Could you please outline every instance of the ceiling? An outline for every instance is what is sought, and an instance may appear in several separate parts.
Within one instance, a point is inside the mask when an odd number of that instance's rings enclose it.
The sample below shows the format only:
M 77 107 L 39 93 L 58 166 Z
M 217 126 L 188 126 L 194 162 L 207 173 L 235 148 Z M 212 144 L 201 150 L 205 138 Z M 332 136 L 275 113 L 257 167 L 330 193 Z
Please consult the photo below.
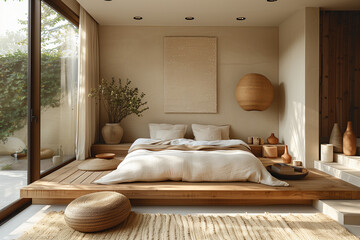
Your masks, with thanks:
M 114 0 L 110 1 L 98 0 L 76 0 L 83 6 L 86 11 L 91 14 L 100 25 L 129 25 L 152 26 L 277 26 L 289 16 L 293 14 L 297 11 L 306 7 L 318 7 L 329 10 L 360 10 L 360 0 L 280 0 L 272 3 L 265 0 Z M 196 19 L 190 21 L 183 19 L 187 16 L 192 16 Z M 235 17 L 246 17 L 246 21 L 237 21 Z M 133 19 L 134 16 L 141 16 L 144 18 L 139 21 Z

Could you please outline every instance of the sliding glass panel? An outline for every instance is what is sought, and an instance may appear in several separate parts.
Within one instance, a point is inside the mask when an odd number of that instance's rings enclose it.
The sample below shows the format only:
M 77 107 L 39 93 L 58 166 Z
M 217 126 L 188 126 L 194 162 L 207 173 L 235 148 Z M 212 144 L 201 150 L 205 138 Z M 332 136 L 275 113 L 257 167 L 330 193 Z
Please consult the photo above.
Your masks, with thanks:
M 20 198 L 20 189 L 27 184 L 27 117 L 27 91 L 28 57 L 27 43 L 28 31 L 28 1 L 10 1 L 0 0 L 0 211 L 5 207 Z
M 41 115 L 41 171 L 46 170 L 75 157 L 75 129 L 76 109 L 77 87 L 77 76 L 78 66 L 77 62 L 78 36 L 78 28 L 45 3 L 42 1 L 41 18 Z

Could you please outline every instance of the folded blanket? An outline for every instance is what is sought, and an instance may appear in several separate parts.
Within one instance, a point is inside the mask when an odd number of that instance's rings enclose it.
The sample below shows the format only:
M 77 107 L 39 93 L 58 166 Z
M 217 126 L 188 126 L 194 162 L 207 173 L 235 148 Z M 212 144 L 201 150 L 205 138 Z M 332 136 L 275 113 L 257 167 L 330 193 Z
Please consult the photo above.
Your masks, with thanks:
M 177 146 L 181 145 L 194 146 L 212 146 L 225 147 L 229 147 L 233 146 L 240 145 L 244 146 L 250 150 L 251 150 L 249 146 L 243 141 L 238 139 L 223 140 L 203 141 L 198 141 L 191 139 L 185 139 L 185 138 L 169 140 L 161 140 L 145 138 L 139 138 L 132 144 L 129 150 L 131 151 L 135 146 L 144 144 L 149 145 L 168 145 Z
M 149 144 L 138 144 L 130 149 L 129 152 L 130 153 L 137 150 L 161 151 L 166 150 L 170 150 L 191 151 L 207 151 L 226 150 L 241 150 L 250 152 L 250 151 L 247 146 L 242 145 L 222 146 L 216 146 L 198 145 L 194 146 L 190 145 L 164 145 L 162 141 L 157 143 Z

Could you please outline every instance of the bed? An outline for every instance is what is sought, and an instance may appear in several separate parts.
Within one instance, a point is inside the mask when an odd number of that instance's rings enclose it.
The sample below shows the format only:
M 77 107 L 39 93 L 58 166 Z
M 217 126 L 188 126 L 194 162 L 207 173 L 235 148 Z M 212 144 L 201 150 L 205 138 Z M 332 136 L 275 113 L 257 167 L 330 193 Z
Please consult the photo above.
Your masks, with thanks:
M 186 182 L 243 182 L 247 181 L 272 186 L 280 186 L 285 187 L 289 184 L 273 177 L 265 168 L 259 159 L 252 154 L 248 145 L 241 140 L 232 139 L 226 140 L 204 141 L 198 141 L 190 139 L 157 140 L 146 138 L 140 138 L 135 141 L 129 149 L 129 153 L 121 163 L 117 169 L 95 181 L 98 184 L 111 184 L 135 182 L 183 181 Z

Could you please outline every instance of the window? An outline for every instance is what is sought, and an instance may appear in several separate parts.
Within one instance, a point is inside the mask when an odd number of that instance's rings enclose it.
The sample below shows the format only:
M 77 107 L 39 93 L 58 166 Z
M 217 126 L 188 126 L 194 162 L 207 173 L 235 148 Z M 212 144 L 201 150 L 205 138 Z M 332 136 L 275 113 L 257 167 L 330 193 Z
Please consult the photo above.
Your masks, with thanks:
M 77 67 L 78 31 L 77 27 L 78 17 L 60 1 L 44 0 L 24 1 L 0 0 L 0 197 L 0 222 L 16 210 L 30 203 L 27 199 L 20 199 L 20 189 L 32 181 L 38 179 L 40 172 L 44 172 L 50 168 L 75 157 L 75 125 L 77 90 Z M 28 113 L 30 107 L 37 112 L 41 108 L 41 125 L 32 123 L 28 126 L 30 117 Z M 37 152 L 41 148 L 41 161 L 37 159 Z M 31 55 L 28 49 L 28 41 L 31 40 Z M 39 45 L 41 41 L 41 62 Z M 28 19 L 32 19 L 30 29 Z M 41 76 L 39 80 L 39 72 L 41 64 Z M 41 144 L 37 143 L 40 135 Z M 38 33 L 41 27 L 41 37 Z M 42 88 L 38 91 L 38 84 Z M 58 13 L 63 13 L 67 18 Z M 44 2 L 50 3 L 51 7 Z M 32 67 L 28 68 L 30 62 Z
M 28 50 L 27 46 L 28 30 L 28 1 L 8 1 L 0 0 L 0 197 L 0 210 L 12 203 L 20 198 L 20 189 L 27 184 L 27 135 L 28 137 L 27 124 L 28 100 L 27 98 Z
M 77 62 L 78 44 L 78 28 L 60 14 L 42 1 L 41 8 L 41 155 L 41 172 L 75 157 L 75 137 L 77 86 L 78 60 Z

